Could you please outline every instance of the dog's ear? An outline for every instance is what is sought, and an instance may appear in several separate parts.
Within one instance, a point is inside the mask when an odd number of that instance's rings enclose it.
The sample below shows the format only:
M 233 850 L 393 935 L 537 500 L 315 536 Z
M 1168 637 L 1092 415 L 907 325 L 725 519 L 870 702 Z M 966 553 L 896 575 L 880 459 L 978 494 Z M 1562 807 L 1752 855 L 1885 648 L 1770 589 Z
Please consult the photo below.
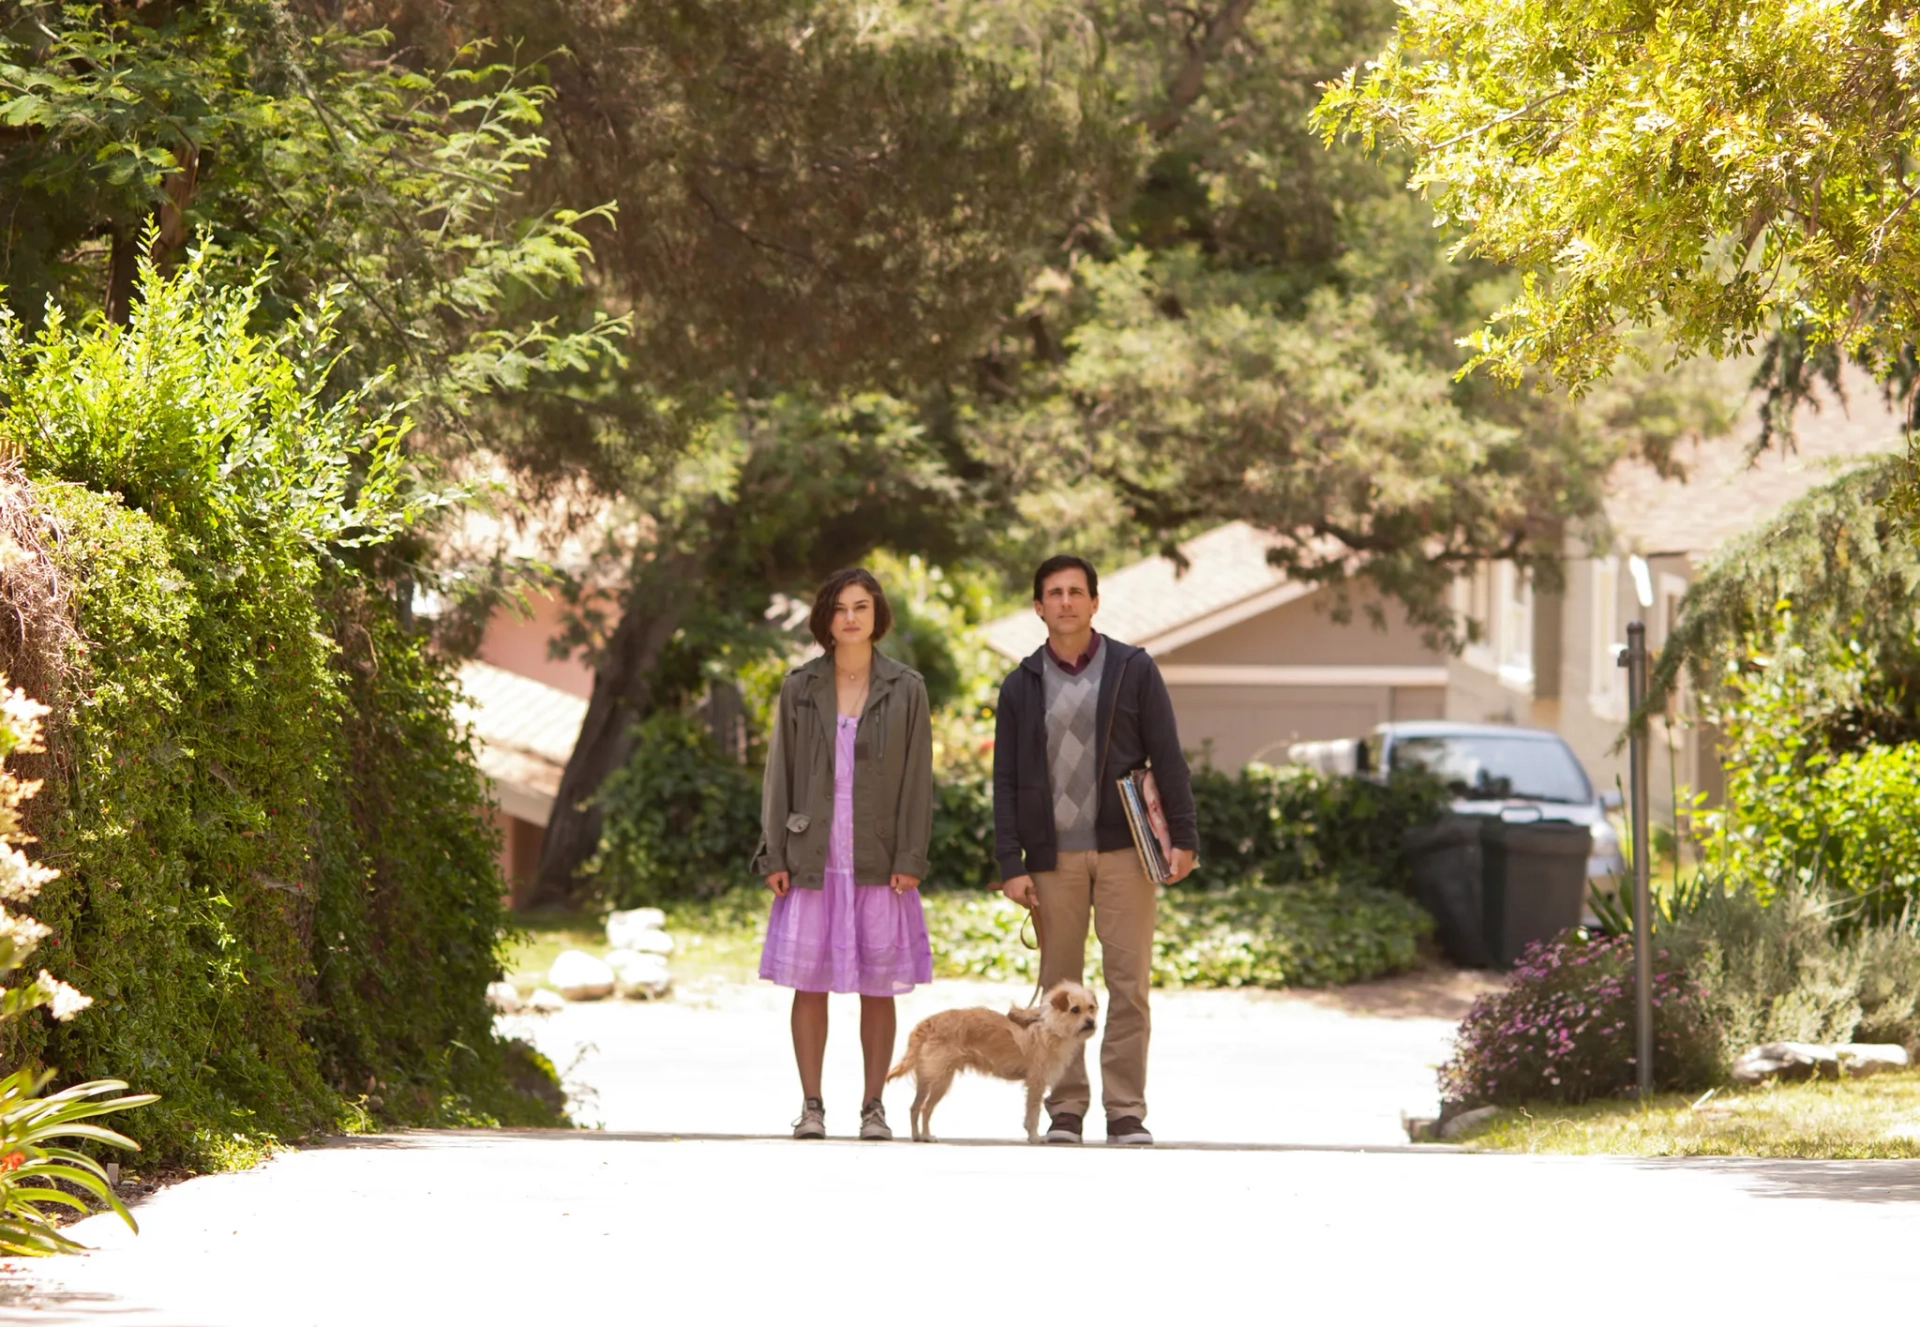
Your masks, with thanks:
M 1042 1010 L 1030 1007 L 1026 1008 L 1010 1007 L 1008 1014 L 1008 1019 L 1018 1027 L 1030 1027 L 1039 1022 L 1042 1016 Z
M 1058 988 L 1052 994 L 1049 1002 L 1054 1009 L 1063 1013 L 1067 1011 L 1071 1002 L 1071 998 L 1067 990 L 1063 988 Z

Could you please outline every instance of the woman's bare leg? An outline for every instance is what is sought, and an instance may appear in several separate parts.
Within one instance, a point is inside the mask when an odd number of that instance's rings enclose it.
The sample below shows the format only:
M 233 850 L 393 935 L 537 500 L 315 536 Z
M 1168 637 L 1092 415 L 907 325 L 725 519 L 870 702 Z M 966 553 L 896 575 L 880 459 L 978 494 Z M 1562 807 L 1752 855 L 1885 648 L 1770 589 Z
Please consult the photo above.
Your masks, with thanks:
M 822 1098 L 821 1079 L 828 1028 L 828 998 L 826 993 L 796 991 L 793 996 L 791 1027 L 795 1056 L 805 1098 Z
M 887 1073 L 892 1061 L 897 1029 L 895 999 L 891 997 L 870 997 L 862 995 L 861 1000 L 861 1038 L 865 1068 L 865 1087 L 863 1102 L 882 1098 Z

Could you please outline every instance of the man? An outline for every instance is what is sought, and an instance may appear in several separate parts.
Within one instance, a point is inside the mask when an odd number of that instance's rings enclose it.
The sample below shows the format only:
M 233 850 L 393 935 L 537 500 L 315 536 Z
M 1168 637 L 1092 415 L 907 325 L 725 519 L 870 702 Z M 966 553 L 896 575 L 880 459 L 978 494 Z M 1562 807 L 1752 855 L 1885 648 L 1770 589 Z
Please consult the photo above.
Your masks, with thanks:
M 1000 691 L 994 761 L 995 849 L 1006 897 L 1036 910 L 1041 941 L 1041 982 L 1081 981 L 1090 916 L 1102 946 L 1109 1003 L 1101 1051 L 1102 1093 L 1108 1143 L 1151 1144 L 1144 1097 L 1150 1024 L 1148 1003 L 1156 895 L 1134 845 L 1116 783 L 1150 760 L 1173 841 L 1172 878 L 1179 881 L 1192 870 L 1198 844 L 1190 779 L 1164 680 L 1146 651 L 1096 634 L 1092 623 L 1099 606 L 1097 572 L 1085 559 L 1061 554 L 1042 563 L 1034 577 L 1034 609 L 1049 631 L 1047 643 L 1008 674 Z M 1080 1143 L 1090 1094 L 1083 1050 L 1048 1097 L 1048 1142 Z

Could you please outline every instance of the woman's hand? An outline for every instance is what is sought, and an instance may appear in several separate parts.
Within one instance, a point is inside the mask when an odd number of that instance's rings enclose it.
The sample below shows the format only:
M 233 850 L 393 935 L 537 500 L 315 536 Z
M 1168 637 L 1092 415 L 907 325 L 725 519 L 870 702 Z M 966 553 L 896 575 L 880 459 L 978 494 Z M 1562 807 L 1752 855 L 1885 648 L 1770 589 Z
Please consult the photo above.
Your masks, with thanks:
M 764 878 L 769 889 L 778 897 L 783 897 L 787 895 L 791 886 L 791 877 L 788 871 L 783 870 L 770 873 Z
M 890 882 L 890 887 L 897 895 L 916 888 L 920 882 L 918 877 L 896 872 L 891 875 Z

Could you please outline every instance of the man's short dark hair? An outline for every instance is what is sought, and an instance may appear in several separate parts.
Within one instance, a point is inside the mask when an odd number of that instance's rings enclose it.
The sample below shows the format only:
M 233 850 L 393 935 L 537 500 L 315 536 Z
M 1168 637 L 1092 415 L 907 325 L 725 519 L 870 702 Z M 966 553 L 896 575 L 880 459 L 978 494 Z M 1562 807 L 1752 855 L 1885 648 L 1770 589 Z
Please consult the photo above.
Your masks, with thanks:
M 839 596 L 850 585 L 858 585 L 871 593 L 874 604 L 874 620 L 872 641 L 877 643 L 887 635 L 893 623 L 893 616 L 887 598 L 876 578 L 866 568 L 850 568 L 835 573 L 823 584 L 817 594 L 809 619 L 811 633 L 822 648 L 831 651 L 834 646 L 832 626 Z
M 1060 554 L 1051 557 L 1042 562 L 1034 574 L 1033 597 L 1036 602 L 1042 599 L 1046 581 L 1061 571 L 1077 569 L 1084 573 L 1089 597 L 1098 598 L 1098 573 L 1090 562 L 1076 555 Z

